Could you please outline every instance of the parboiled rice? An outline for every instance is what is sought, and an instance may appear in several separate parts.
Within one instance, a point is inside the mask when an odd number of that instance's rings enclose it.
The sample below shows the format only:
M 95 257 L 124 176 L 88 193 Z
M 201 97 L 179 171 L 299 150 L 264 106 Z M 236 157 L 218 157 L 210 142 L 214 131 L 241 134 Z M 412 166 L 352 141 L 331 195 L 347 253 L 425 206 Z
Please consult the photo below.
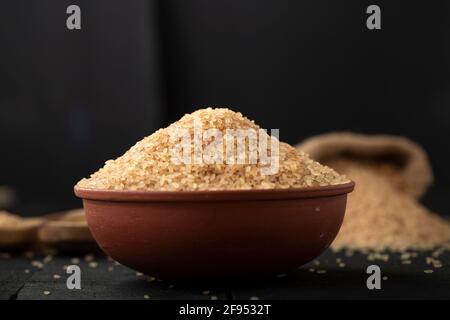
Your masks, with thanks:
M 348 182 L 348 179 L 332 169 L 310 159 L 308 155 L 297 150 L 288 144 L 280 142 L 279 147 L 279 169 L 277 173 L 272 175 L 261 175 L 261 163 L 253 164 L 177 164 L 172 161 L 172 151 L 178 142 L 172 140 L 170 135 L 181 128 L 187 128 L 193 138 L 194 134 L 194 120 L 200 121 L 203 130 L 215 128 L 223 132 L 227 129 L 260 129 L 260 127 L 240 113 L 224 108 L 208 108 L 198 110 L 191 114 L 185 115 L 178 121 L 163 129 L 159 130 L 138 142 L 122 156 L 116 159 L 107 161 L 104 167 L 86 179 L 79 181 L 78 186 L 84 188 L 108 190 L 175 191 L 210 190 L 296 188 L 300 187 L 333 185 Z M 270 143 L 268 143 L 268 154 L 270 154 Z
M 354 192 L 349 194 L 346 213 L 342 227 L 331 247 L 336 250 L 345 249 L 360 249 L 401 251 L 409 249 L 427 250 L 436 247 L 447 247 L 450 240 L 450 223 L 429 210 L 396 186 L 396 181 L 389 178 L 373 167 L 356 161 L 343 159 L 336 159 L 327 163 L 348 175 L 356 184 Z

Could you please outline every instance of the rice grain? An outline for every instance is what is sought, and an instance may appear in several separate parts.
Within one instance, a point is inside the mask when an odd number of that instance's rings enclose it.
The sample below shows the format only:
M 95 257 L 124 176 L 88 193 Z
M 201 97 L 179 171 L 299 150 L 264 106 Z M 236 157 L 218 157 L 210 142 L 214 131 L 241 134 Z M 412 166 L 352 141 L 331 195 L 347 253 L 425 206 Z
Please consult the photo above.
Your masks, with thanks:
M 173 152 L 181 142 L 172 138 L 174 133 L 187 129 L 193 142 L 195 131 L 195 123 L 201 123 L 202 130 L 213 129 L 219 130 L 224 136 L 227 129 L 249 129 L 260 130 L 259 126 L 239 113 L 225 108 L 209 108 L 198 110 L 191 114 L 185 115 L 178 121 L 165 128 L 159 130 L 138 142 L 122 156 L 114 160 L 106 161 L 105 166 L 88 178 L 80 181 L 77 187 L 92 189 L 110 190 L 163 191 L 227 190 L 262 189 L 280 189 L 341 184 L 350 181 L 330 168 L 310 159 L 308 155 L 283 142 L 279 142 L 279 170 L 274 175 L 261 175 L 261 168 L 269 166 L 263 162 L 241 164 L 219 163 L 208 164 L 204 162 L 200 164 L 190 163 L 175 163 L 172 158 Z M 211 142 L 202 140 L 204 149 Z M 271 154 L 270 143 L 267 143 L 267 154 Z M 228 139 L 224 139 L 224 154 Z M 194 143 L 190 143 L 194 150 Z M 236 140 L 234 147 L 236 151 Z

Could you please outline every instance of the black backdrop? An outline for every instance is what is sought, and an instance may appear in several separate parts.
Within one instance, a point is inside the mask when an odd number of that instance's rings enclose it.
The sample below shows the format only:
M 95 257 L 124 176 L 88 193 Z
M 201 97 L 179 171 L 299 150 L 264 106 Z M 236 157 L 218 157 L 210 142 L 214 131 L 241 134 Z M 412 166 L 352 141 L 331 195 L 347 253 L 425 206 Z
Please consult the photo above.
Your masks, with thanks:
M 137 140 L 200 106 L 229 106 L 242 112 L 266 128 L 280 128 L 281 139 L 293 143 L 313 134 L 336 130 L 405 135 L 423 145 L 429 153 L 435 170 L 436 184 L 425 201 L 435 210 L 448 214 L 446 201 L 450 188 L 448 138 L 450 134 L 450 43 L 449 6 L 443 1 L 392 1 L 272 0 L 268 1 L 248 0 L 160 0 L 83 0 L 66 1 L 58 0 L 4 0 L 1 7 L 0 49 L 0 183 L 12 186 L 18 191 L 19 201 L 13 210 L 25 214 L 36 214 L 79 206 L 80 202 L 71 195 L 74 182 L 101 166 L 104 160 L 120 155 Z M 370 4 L 378 4 L 382 10 L 382 30 L 370 31 L 365 28 L 365 9 Z M 65 28 L 66 9 L 69 4 L 78 4 L 82 11 L 82 30 L 70 31 Z

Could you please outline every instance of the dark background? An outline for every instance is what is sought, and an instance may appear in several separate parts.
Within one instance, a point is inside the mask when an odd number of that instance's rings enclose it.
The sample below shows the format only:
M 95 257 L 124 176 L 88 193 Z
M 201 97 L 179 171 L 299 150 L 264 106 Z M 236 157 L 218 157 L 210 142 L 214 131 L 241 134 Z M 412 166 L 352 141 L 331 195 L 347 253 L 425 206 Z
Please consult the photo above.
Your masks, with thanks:
M 311 135 L 336 130 L 404 135 L 423 145 L 429 154 L 435 171 L 436 183 L 424 202 L 442 214 L 448 214 L 447 198 L 450 188 L 448 138 L 450 134 L 450 43 L 449 6 L 443 1 L 395 1 L 269 0 L 188 0 L 90 0 L 82 1 L 42 0 L 38 1 L 2 0 L 0 15 L 0 185 L 10 185 L 17 191 L 19 200 L 11 210 L 28 216 L 81 206 L 80 201 L 73 196 L 72 187 L 81 178 L 100 168 L 105 160 L 119 156 L 138 140 L 186 113 L 203 106 L 229 106 L 244 113 L 265 128 L 280 128 L 281 139 L 294 144 Z M 378 4 L 382 11 L 382 30 L 370 31 L 366 29 L 366 9 L 369 4 Z M 66 28 L 66 7 L 71 4 L 80 5 L 82 12 L 82 30 L 70 31 Z

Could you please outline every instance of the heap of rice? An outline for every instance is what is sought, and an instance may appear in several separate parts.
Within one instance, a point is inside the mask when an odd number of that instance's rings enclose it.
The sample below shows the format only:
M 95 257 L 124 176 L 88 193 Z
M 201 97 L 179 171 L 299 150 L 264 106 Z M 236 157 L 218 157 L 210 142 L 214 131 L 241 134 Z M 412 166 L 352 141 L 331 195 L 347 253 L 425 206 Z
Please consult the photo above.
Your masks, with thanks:
M 260 163 L 232 164 L 226 163 L 216 164 L 174 163 L 172 151 L 180 142 L 171 138 L 172 134 L 183 128 L 189 130 L 193 142 L 194 136 L 194 123 L 200 123 L 203 131 L 214 127 L 224 133 L 226 129 L 260 129 L 260 127 L 240 113 L 224 108 L 208 108 L 198 110 L 191 114 L 185 115 L 178 121 L 163 129 L 159 130 L 138 142 L 122 156 L 114 160 L 107 161 L 104 167 L 86 179 L 82 179 L 77 186 L 82 188 L 110 190 L 173 191 L 218 190 L 294 188 L 300 187 L 334 185 L 349 182 L 346 177 L 340 175 L 332 169 L 310 159 L 308 155 L 297 150 L 288 144 L 280 142 L 279 147 L 279 169 L 277 173 L 270 175 L 261 174 L 261 167 L 267 166 Z M 267 154 L 271 155 L 270 140 L 267 146 Z M 226 149 L 226 141 L 224 141 L 224 153 Z

